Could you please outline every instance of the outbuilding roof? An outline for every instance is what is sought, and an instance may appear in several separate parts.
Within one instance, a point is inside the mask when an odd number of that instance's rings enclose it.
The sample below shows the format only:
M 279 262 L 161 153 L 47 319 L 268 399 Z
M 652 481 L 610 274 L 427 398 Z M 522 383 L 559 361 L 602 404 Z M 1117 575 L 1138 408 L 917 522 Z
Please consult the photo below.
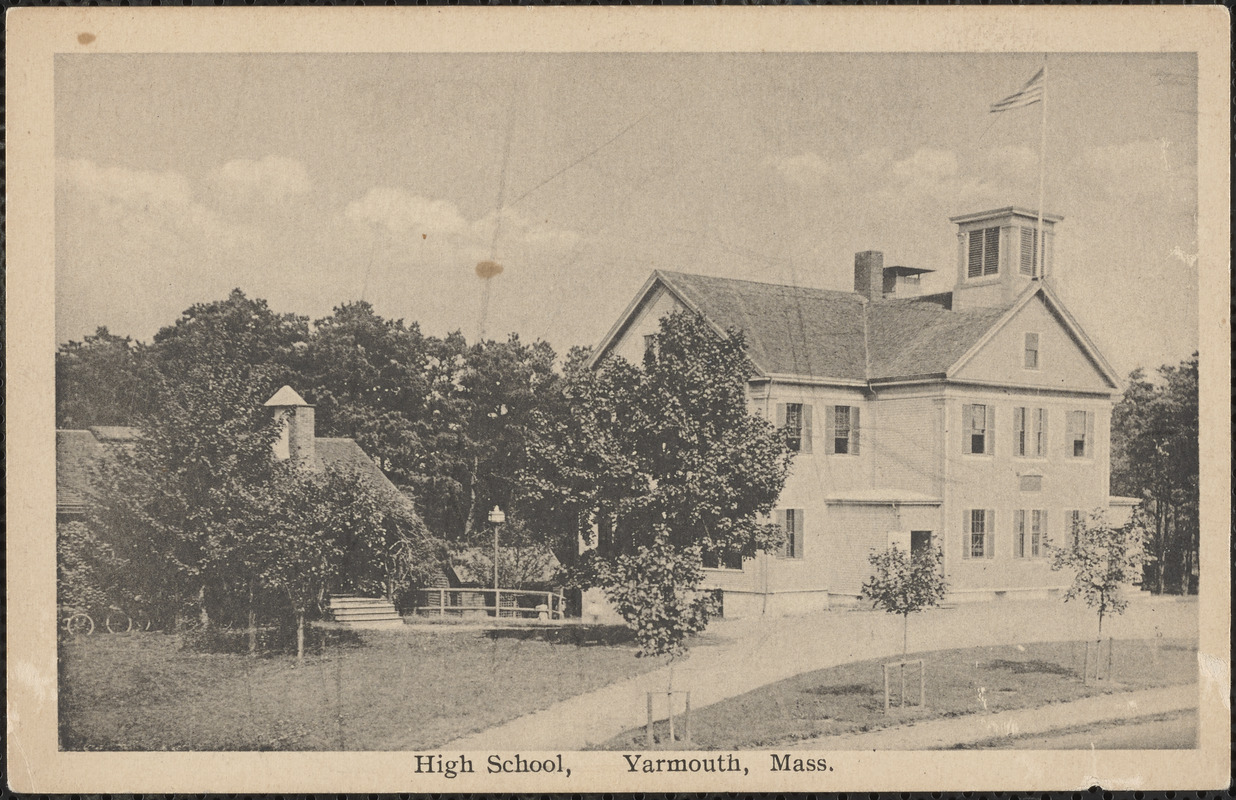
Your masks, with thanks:
M 59 429 L 56 434 L 57 506 L 59 512 L 70 513 L 83 511 L 89 502 L 91 492 L 92 470 L 114 448 L 130 445 L 140 437 L 140 430 L 134 427 L 120 426 L 99 426 L 84 430 Z M 397 488 L 354 440 L 347 438 L 329 438 L 315 438 L 315 452 L 322 465 L 359 473 L 380 491 L 387 493 L 392 500 L 413 508 L 413 502 Z

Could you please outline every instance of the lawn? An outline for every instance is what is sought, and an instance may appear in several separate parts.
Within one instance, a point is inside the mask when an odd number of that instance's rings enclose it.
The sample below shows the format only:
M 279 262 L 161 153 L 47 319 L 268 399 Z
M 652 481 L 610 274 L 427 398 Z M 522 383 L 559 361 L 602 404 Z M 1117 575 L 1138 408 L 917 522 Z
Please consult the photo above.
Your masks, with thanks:
M 1084 643 L 1060 642 L 971 648 L 912 654 L 908 657 L 925 659 L 926 707 L 896 707 L 885 715 L 881 664 L 892 659 L 870 660 L 804 673 L 691 712 L 692 743 L 696 748 L 709 750 L 756 749 L 821 736 L 864 731 L 921 720 L 1040 706 L 1108 692 L 1185 684 L 1197 681 L 1196 644 L 1193 640 L 1115 640 L 1111 680 L 1086 685 L 1082 680 Z M 602 745 L 603 749 L 624 749 L 645 744 L 645 730 L 641 728 L 628 731 Z M 907 673 L 910 703 L 917 700 L 918 686 L 916 667 Z M 653 728 L 658 741 L 669 735 L 663 722 Z M 899 690 L 900 678 L 893 678 L 894 693 Z
M 156 633 L 96 635 L 61 642 L 60 737 L 63 750 L 413 750 L 429 748 L 659 666 L 648 659 L 637 659 L 626 629 L 589 626 L 492 630 L 445 626 L 440 630 L 367 631 L 332 637 L 300 665 L 289 655 L 264 657 L 200 652 L 184 646 L 180 636 Z

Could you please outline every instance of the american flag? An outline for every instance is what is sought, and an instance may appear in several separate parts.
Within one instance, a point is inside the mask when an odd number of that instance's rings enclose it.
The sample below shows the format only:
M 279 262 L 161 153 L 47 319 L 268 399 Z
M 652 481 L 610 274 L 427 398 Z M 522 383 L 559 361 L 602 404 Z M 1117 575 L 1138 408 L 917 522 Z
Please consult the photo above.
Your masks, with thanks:
M 1031 105 L 1042 101 L 1044 88 L 1044 68 L 1040 68 L 1030 80 L 1018 91 L 992 104 L 990 108 L 990 112 L 1000 112 Z

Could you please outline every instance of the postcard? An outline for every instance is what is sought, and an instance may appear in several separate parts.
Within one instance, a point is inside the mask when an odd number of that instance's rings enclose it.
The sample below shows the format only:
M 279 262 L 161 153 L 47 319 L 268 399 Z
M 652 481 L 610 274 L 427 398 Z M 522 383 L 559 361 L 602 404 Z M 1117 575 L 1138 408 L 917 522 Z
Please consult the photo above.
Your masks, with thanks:
M 1192 7 L 1047 8 L 18 8 L 7 15 L 8 784 L 18 792 L 466 792 L 1219 789 L 1228 784 L 1230 743 L 1229 21 L 1225 9 Z

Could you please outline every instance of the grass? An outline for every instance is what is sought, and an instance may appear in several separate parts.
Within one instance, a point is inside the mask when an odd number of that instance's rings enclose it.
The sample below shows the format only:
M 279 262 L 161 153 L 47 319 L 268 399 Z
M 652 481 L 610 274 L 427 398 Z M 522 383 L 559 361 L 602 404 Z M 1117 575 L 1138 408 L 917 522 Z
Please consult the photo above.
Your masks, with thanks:
M 1084 642 L 1060 642 L 956 649 L 909 655 L 926 660 L 926 708 L 895 706 L 885 715 L 881 664 L 899 659 L 873 659 L 801 674 L 691 712 L 692 745 L 700 749 L 758 749 L 821 736 L 866 731 L 914 721 L 1040 706 L 1109 692 L 1185 684 L 1197 681 L 1196 642 L 1180 640 L 1119 640 L 1114 643 L 1112 680 L 1086 685 L 1082 680 Z M 645 730 L 641 728 L 627 731 L 602 745 L 601 749 L 624 749 L 645 744 Z M 918 680 L 915 666 L 907 669 L 908 703 L 917 701 Z M 654 737 L 659 741 L 669 738 L 666 723 L 654 724 Z M 896 705 L 900 682 L 895 671 L 891 677 Z
M 60 653 L 60 744 L 65 750 L 424 750 L 659 666 L 655 661 L 637 658 L 624 628 L 605 626 L 499 630 L 457 629 L 336 632 L 314 637 L 314 646 L 302 666 L 288 655 L 253 658 L 225 651 L 228 647 L 185 647 L 180 636 L 155 633 L 92 636 L 62 641 Z

